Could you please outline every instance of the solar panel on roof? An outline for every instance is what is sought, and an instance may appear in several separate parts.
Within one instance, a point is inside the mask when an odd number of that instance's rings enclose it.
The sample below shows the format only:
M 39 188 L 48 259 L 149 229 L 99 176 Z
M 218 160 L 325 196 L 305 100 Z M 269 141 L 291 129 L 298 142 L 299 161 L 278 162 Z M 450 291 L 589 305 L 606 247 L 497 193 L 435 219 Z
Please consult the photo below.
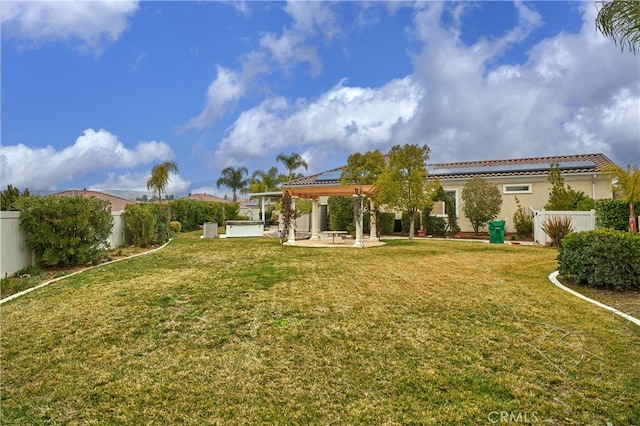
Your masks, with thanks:
M 543 163 L 513 164 L 482 166 L 460 167 L 435 169 L 429 174 L 433 175 L 466 174 L 494 173 L 515 172 L 521 172 L 544 171 L 549 170 L 551 164 L 547 162 Z M 567 170 L 591 168 L 596 168 L 595 163 L 589 159 L 582 161 L 567 161 L 558 163 L 560 170 Z
M 340 171 L 328 171 L 330 172 L 325 172 L 316 177 L 316 181 L 333 180 L 337 181 L 338 179 L 339 181 L 342 172 Z

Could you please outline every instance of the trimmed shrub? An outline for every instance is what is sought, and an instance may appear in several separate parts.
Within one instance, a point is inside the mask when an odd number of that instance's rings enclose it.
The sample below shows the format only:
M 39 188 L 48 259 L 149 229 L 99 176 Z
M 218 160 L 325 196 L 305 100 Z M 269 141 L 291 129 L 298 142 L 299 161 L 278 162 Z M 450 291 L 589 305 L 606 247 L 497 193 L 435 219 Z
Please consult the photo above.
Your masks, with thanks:
M 445 219 L 446 218 L 435 216 L 430 215 L 425 218 L 424 223 L 424 229 L 427 234 L 439 237 L 443 237 L 446 236 L 447 223 Z
M 180 232 L 181 232 L 182 226 L 182 224 L 178 221 L 171 221 L 169 224 L 169 230 L 172 234 L 176 234 Z
M 109 202 L 92 197 L 72 196 L 53 197 L 31 197 L 23 198 L 20 203 L 21 215 L 21 226 L 27 233 L 27 243 L 37 254 L 44 265 L 49 266 L 66 266 L 83 265 L 88 263 L 97 264 L 104 248 L 108 247 L 108 241 L 113 225 Z
M 215 222 L 223 225 L 225 216 L 225 210 L 221 203 L 187 199 L 179 199 L 169 203 L 171 210 L 172 219 L 181 223 L 183 232 L 188 232 L 196 230 L 202 225 L 207 222 Z
M 390 235 L 394 232 L 395 218 L 395 213 L 389 213 L 383 212 L 378 215 L 378 219 L 379 231 L 382 235 Z
M 168 241 L 170 236 L 169 228 L 170 216 L 170 206 L 167 204 L 128 204 L 125 208 L 123 215 L 125 232 L 125 239 L 128 244 L 143 247 L 162 244 Z
M 329 220 L 329 226 L 330 230 L 345 230 L 350 233 L 355 231 L 353 210 L 354 206 L 352 197 L 340 196 L 333 196 L 328 198 Z
M 597 228 L 608 228 L 623 231 L 628 231 L 629 227 L 629 204 L 621 200 L 605 199 L 601 200 L 597 200 L 595 204 L 596 216 L 596 224 Z M 640 202 L 634 204 L 634 209 L 636 214 L 640 215 Z
M 521 205 L 516 195 L 515 199 L 517 208 L 513 215 L 514 226 L 516 230 L 516 233 L 519 238 L 527 238 L 532 234 L 533 230 L 533 219 L 531 215 L 526 214 L 525 209 Z
M 564 240 L 563 246 L 558 255 L 559 273 L 575 282 L 596 287 L 612 287 L 619 290 L 640 288 L 640 235 L 608 229 L 594 230 L 569 234 Z

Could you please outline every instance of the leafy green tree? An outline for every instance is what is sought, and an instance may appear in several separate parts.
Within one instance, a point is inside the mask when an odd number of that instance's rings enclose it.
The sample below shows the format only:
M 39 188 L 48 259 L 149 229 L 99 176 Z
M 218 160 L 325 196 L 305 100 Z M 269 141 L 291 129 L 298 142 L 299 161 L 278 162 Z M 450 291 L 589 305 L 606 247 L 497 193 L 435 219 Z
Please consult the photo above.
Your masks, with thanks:
M 634 204 L 640 200 L 640 169 L 635 165 L 628 165 L 626 170 L 616 165 L 611 165 L 605 166 L 604 171 L 615 180 L 614 188 L 618 193 L 621 199 L 629 205 L 629 230 L 632 232 L 638 232 L 635 214 Z
M 222 170 L 221 176 L 216 183 L 218 188 L 225 186 L 232 190 L 232 201 L 237 204 L 237 192 L 245 193 L 250 183 L 250 179 L 246 178 L 248 174 L 247 168 L 243 166 L 238 168 L 228 167 Z
M 490 221 L 496 218 L 500 211 L 503 202 L 501 193 L 497 186 L 480 177 L 475 177 L 466 183 L 462 190 L 463 210 L 466 216 L 470 221 L 476 235 L 479 235 L 479 230 L 483 227 Z
M 10 183 L 5 190 L 0 193 L 0 210 L 5 211 L 18 210 L 18 201 L 22 198 L 32 196 L 29 192 L 28 188 L 24 190 L 21 195 L 19 188 L 13 187 Z
M 379 190 L 377 198 L 383 203 L 389 206 L 398 208 L 409 213 L 410 217 L 409 242 L 413 241 L 415 229 L 415 213 L 419 210 L 426 207 L 430 208 L 432 204 L 432 196 L 437 188 L 433 180 L 429 180 L 426 164 L 429 158 L 430 148 L 426 145 L 406 144 L 393 146 L 387 155 L 387 166 L 377 180 Z
M 158 195 L 158 199 L 161 204 L 162 200 L 162 194 L 165 190 L 170 180 L 169 173 L 178 173 L 178 164 L 172 161 L 164 161 L 163 163 L 155 165 L 152 169 L 151 176 L 147 182 L 147 188 L 150 190 L 154 190 Z
M 308 171 L 308 165 L 299 154 L 293 153 L 287 156 L 283 152 L 276 157 L 276 161 L 283 163 L 288 172 L 287 180 L 290 181 L 296 178 L 295 171 L 301 167 Z
M 66 266 L 83 265 L 88 263 L 97 264 L 102 254 L 102 249 L 108 246 L 108 238 L 112 231 L 113 223 L 109 203 L 96 197 L 66 196 L 60 197 L 52 196 L 50 197 L 32 197 L 22 198 L 20 202 L 21 218 L 21 227 L 27 232 L 27 243 L 31 249 L 35 251 L 46 266 Z
M 623 52 L 626 46 L 632 54 L 637 54 L 640 50 L 640 1 L 636 0 L 615 0 L 607 2 L 600 2 L 601 6 L 596 17 L 596 28 L 606 37 L 611 39 L 615 44 L 620 46 Z
M 353 154 L 348 157 L 346 165 L 341 172 L 340 181 L 343 184 L 359 184 L 366 185 L 375 184 L 378 178 L 384 171 L 386 167 L 386 157 L 378 150 L 363 153 L 365 154 L 357 153 Z

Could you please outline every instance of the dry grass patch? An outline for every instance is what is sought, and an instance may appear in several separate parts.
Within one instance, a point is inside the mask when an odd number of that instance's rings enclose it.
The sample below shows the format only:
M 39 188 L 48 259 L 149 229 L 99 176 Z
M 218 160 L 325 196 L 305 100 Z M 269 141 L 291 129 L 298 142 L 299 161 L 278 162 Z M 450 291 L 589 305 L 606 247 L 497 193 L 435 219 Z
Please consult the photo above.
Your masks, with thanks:
M 640 421 L 635 405 L 640 387 L 640 331 L 555 288 L 546 278 L 556 266 L 554 250 L 445 241 L 391 242 L 387 246 L 362 250 L 286 247 L 268 239 L 202 240 L 192 234 L 177 239 L 160 252 L 92 270 L 10 302 L 2 306 L 2 423 L 135 424 L 163 423 L 176 424 L 336 423 L 341 424 L 486 424 L 491 411 L 526 412 L 559 424 L 628 424 Z

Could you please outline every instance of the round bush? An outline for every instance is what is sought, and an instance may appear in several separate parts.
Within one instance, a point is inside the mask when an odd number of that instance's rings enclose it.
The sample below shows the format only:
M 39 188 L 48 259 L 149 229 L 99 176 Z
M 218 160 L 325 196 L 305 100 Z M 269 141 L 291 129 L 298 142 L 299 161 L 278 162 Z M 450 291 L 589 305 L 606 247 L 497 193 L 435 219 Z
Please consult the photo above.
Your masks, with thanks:
M 182 226 L 181 222 L 177 221 L 171 221 L 169 224 L 169 231 L 175 234 L 180 232 L 182 228 Z
M 640 235 L 608 229 L 602 229 L 568 234 L 563 241 L 563 247 L 559 251 L 558 257 L 560 274 L 566 276 L 574 282 L 596 287 L 610 287 L 622 290 L 640 288 Z

